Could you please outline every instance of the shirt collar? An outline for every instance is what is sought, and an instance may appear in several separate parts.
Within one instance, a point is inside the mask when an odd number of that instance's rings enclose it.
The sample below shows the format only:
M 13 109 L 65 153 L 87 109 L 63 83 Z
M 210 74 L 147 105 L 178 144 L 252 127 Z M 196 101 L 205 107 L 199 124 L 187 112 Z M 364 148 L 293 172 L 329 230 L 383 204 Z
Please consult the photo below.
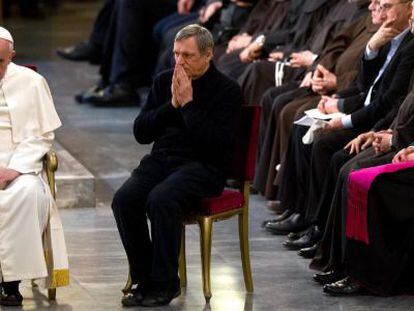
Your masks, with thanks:
M 394 38 L 391 40 L 391 44 L 394 45 L 399 45 L 403 40 L 406 35 L 410 30 L 410 27 L 407 27 L 406 29 Z

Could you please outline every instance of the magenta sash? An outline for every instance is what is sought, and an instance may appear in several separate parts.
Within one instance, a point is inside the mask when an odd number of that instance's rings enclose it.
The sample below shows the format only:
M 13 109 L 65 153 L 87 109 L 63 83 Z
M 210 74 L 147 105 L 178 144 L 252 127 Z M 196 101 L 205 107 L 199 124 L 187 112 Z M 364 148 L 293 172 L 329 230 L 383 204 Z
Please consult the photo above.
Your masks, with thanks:
M 403 163 L 392 164 L 388 164 L 359 170 L 351 172 L 348 178 L 347 209 L 345 234 L 347 238 L 357 240 L 369 245 L 369 240 L 367 218 L 367 206 L 368 192 L 374 179 L 381 174 L 394 172 L 408 168 L 414 167 L 414 162 L 401 162 Z

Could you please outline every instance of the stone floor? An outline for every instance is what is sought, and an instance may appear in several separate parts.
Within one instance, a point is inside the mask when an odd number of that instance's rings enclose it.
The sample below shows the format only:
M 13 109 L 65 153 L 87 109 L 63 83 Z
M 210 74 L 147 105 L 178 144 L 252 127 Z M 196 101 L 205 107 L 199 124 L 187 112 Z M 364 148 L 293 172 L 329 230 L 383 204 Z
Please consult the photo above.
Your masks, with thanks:
M 57 58 L 54 51 L 57 47 L 71 44 L 86 38 L 101 1 L 78 1 L 65 1 L 56 13 L 46 20 L 38 21 L 9 20 L 5 23 L 15 35 L 19 63 L 35 62 L 41 73 L 48 79 L 64 126 L 57 131 L 57 140 L 66 149 L 96 177 L 96 208 L 85 208 L 61 210 L 66 235 L 71 271 L 71 286 L 58 290 L 57 303 L 49 304 L 44 292 L 31 287 L 29 283 L 23 283 L 23 292 L 26 298 L 23 310 L 120 310 L 121 289 L 126 279 L 127 263 L 118 235 L 109 205 L 113 194 L 149 148 L 135 143 L 132 134 L 132 122 L 138 111 L 137 107 L 99 108 L 76 104 L 72 98 L 75 93 L 92 85 L 97 79 L 97 68 L 84 63 L 72 63 Z M 197 229 L 191 226 L 187 231 L 188 289 L 169 306 L 158 310 L 339 310 L 414 310 L 414 298 L 406 296 L 387 298 L 368 296 L 345 298 L 330 297 L 323 294 L 320 287 L 311 280 L 312 272 L 307 267 L 309 261 L 299 258 L 294 252 L 286 251 L 281 244 L 283 238 L 268 235 L 260 227 L 261 221 L 272 216 L 263 208 L 264 199 L 253 195 L 251 202 L 250 227 L 251 256 L 255 290 L 254 295 L 248 295 L 244 291 L 235 220 L 215 224 L 212 254 L 212 299 L 210 305 L 205 305 L 201 287 L 200 260 Z

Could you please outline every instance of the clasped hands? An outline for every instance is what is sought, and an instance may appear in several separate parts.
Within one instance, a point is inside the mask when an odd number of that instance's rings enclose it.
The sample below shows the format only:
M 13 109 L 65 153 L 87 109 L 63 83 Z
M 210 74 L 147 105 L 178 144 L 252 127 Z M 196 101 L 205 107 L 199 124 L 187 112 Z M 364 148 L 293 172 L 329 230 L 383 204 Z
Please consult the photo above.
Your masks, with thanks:
M 372 145 L 374 149 L 376 154 L 387 152 L 391 147 L 391 141 L 393 134 L 392 130 L 385 130 L 377 132 L 371 131 L 361 134 L 357 137 L 349 142 L 343 149 L 349 149 L 349 154 L 357 154 L 363 150 L 364 150 Z
M 182 65 L 176 64 L 173 75 L 171 87 L 172 97 L 171 103 L 174 108 L 178 108 L 183 107 L 189 102 L 193 101 L 193 97 L 192 80 L 188 76 L 185 71 Z
M 21 173 L 15 170 L 2 167 L 0 167 L 0 190 L 4 189 L 8 184 L 18 177 Z

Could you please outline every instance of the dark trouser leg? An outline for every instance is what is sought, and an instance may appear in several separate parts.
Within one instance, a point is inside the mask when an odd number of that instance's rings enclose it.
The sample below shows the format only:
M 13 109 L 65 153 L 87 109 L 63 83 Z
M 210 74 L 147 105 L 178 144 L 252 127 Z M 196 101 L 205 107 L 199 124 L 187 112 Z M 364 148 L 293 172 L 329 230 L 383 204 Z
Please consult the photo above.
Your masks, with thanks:
M 152 262 L 152 244 L 150 240 L 149 235 L 146 212 L 146 202 L 148 194 L 165 176 L 163 165 L 159 160 L 155 159 L 151 156 L 147 156 L 141 162 L 139 167 L 133 171 L 131 176 L 116 193 L 112 203 L 112 207 L 122 242 L 126 252 L 129 261 L 131 277 L 134 283 L 141 282 L 146 282 L 149 276 Z
M 151 75 L 155 65 L 157 54 L 157 48 L 152 37 L 152 29 L 155 23 L 161 18 L 175 11 L 177 5 L 172 1 L 163 1 L 145 0 L 139 1 L 127 0 L 123 0 L 119 11 L 118 20 L 110 78 L 110 83 L 128 85 L 133 88 L 144 85 L 150 84 L 151 79 Z
M 106 0 L 103 7 L 100 10 L 94 24 L 89 40 L 90 43 L 96 46 L 100 49 L 103 47 L 105 40 L 106 35 L 109 28 L 110 22 L 115 0 Z
M 294 125 L 291 132 L 290 139 L 284 163 L 284 170 L 279 189 L 278 196 L 284 208 L 293 210 L 294 212 L 298 212 L 301 205 L 305 203 L 304 198 L 304 194 L 306 191 L 310 161 L 309 161 L 312 145 L 306 145 L 302 143 L 302 138 L 309 128 L 304 126 Z
M 153 246 L 153 259 L 151 271 L 151 280 L 156 283 L 166 284 L 170 284 L 178 281 L 177 275 L 178 271 L 178 261 L 182 223 L 182 209 L 191 208 L 201 197 L 209 197 L 219 195 L 224 186 L 224 178 L 220 177 L 216 172 L 197 162 L 189 162 L 178 166 L 171 161 L 171 174 L 151 191 L 148 197 L 147 205 L 150 221 L 151 219 L 151 234 Z
M 327 220 L 333 197 L 335 193 L 335 187 L 338 179 L 338 175 L 341 168 L 347 161 L 351 159 L 355 155 L 350 155 L 348 150 L 338 150 L 333 156 L 330 162 L 328 171 L 322 189 L 321 196 L 318 200 L 315 196 L 315 192 L 312 192 L 312 187 L 310 194 L 310 200 L 308 201 L 314 200 L 318 204 L 312 204 L 308 205 L 306 217 L 311 223 L 318 225 L 319 229 L 323 231 L 326 225 Z
M 259 190 L 261 193 L 265 193 L 265 186 L 269 169 L 272 145 L 275 133 L 276 125 L 280 111 L 287 102 L 284 95 L 286 94 L 290 94 L 292 90 L 296 88 L 296 84 L 290 83 L 277 88 L 271 88 L 265 93 L 262 99 L 261 106 L 262 106 L 260 127 L 259 138 L 259 142 L 255 174 L 255 178 L 253 184 L 255 189 Z
M 359 131 L 351 129 L 324 133 L 317 136 L 315 140 L 311 158 L 311 166 L 307 204 L 303 207 L 306 215 L 306 220 L 311 221 L 315 216 L 321 197 L 325 196 L 324 200 L 330 202 L 333 195 L 336 179 L 330 180 L 329 179 L 330 175 L 328 174 L 333 174 L 332 178 L 336 178 L 336 174 L 333 171 L 339 172 L 340 167 L 348 161 L 351 157 L 347 156 L 346 150 L 337 154 L 333 164 L 331 162 L 333 156 L 337 151 L 342 149 L 348 142 L 358 135 Z M 333 165 L 332 170 L 330 170 L 330 165 Z M 329 180 L 329 184 L 328 182 L 324 181 Z

